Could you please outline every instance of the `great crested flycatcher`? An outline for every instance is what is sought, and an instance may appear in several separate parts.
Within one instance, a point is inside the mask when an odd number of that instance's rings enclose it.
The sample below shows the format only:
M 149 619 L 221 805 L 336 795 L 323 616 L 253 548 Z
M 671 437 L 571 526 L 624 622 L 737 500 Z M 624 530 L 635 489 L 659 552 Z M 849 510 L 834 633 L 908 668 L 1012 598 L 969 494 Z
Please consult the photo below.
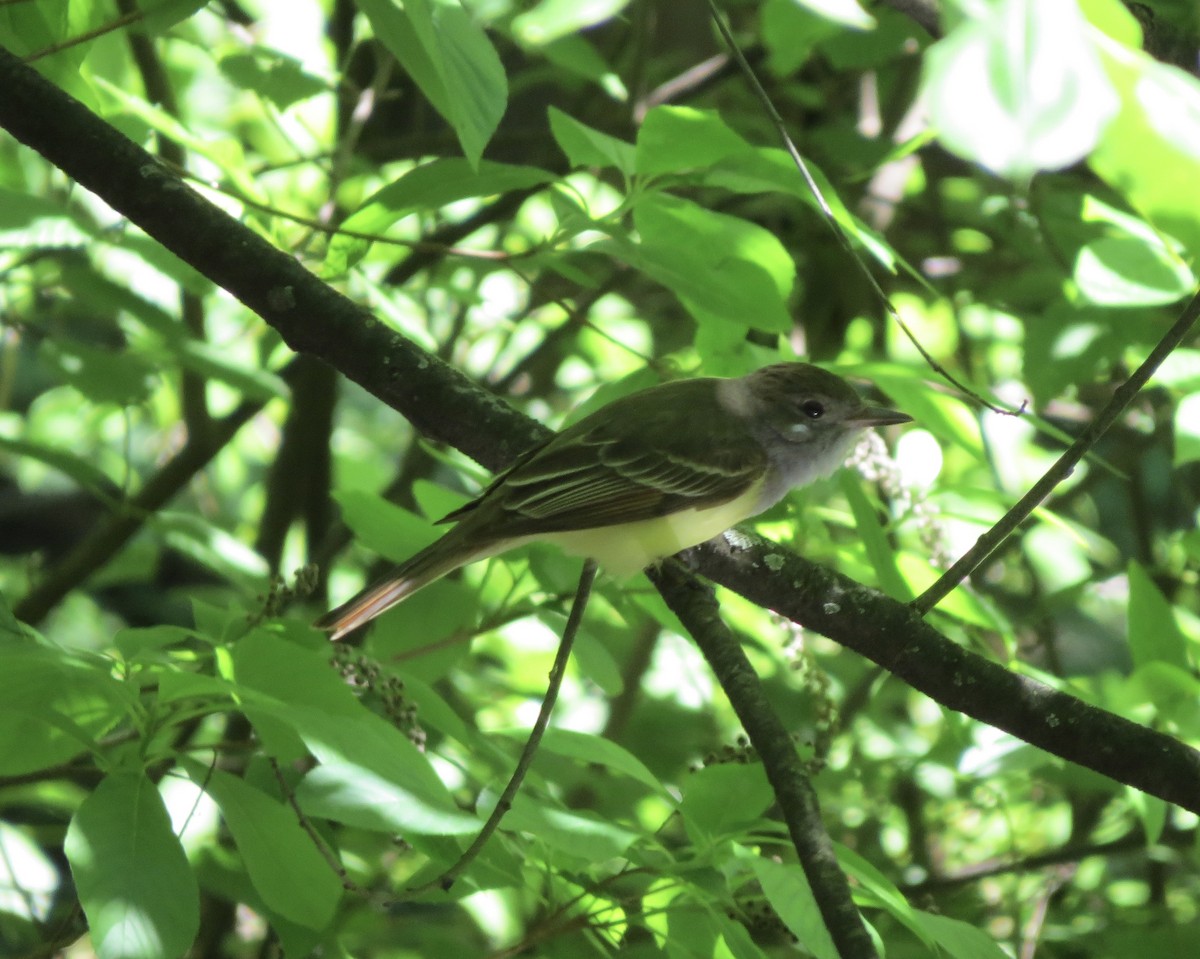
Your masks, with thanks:
M 617 578 L 627 577 L 656 561 L 704 541 L 771 507 L 792 488 L 833 473 L 842 463 L 857 435 L 867 427 L 910 422 L 911 416 L 885 408 L 867 406 L 844 379 L 810 364 L 791 362 L 768 366 L 740 378 L 696 378 L 657 385 L 611 402 L 524 454 L 476 499 L 439 521 L 457 523 L 442 537 L 353 598 L 323 616 L 316 625 L 337 640 L 452 570 L 535 540 L 555 543 L 568 553 L 591 558 Z

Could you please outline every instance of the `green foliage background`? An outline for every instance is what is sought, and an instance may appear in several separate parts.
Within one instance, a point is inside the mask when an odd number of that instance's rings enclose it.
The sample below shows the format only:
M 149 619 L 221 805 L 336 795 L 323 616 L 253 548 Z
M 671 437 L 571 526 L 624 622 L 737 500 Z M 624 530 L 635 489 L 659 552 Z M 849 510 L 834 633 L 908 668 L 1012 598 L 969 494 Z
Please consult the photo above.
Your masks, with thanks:
M 1196 9 L 1185 0 L 960 0 L 939 4 L 772 0 L 721 5 L 846 234 L 930 359 L 1012 416 L 984 409 L 934 372 L 838 243 L 700 2 L 393 0 L 41 0 L 0 5 L 0 43 L 184 176 L 194 188 L 431 353 L 548 425 L 667 375 L 732 375 L 798 355 L 871 383 L 918 422 L 864 449 L 838 478 L 796 492 L 757 524 L 773 540 L 906 601 L 919 594 L 1033 483 L 1166 333 L 1195 289 L 1200 230 L 1200 91 Z M 348 596 L 383 559 L 400 560 L 436 536 L 432 522 L 477 490 L 487 474 L 309 356 L 294 357 L 275 330 L 15 139 L 0 136 L 0 686 L 0 954 L 120 957 L 538 955 L 835 956 L 757 760 L 707 667 L 649 582 L 600 583 L 550 733 L 502 830 L 450 891 L 404 892 L 437 877 L 473 837 L 508 776 L 539 701 L 578 570 L 552 550 L 529 548 L 437 584 L 382 619 L 360 648 L 331 648 L 308 624 L 329 595 Z M 892 956 L 1191 956 L 1200 953 L 1196 815 L 1051 755 L 917 693 L 857 655 L 732 595 L 722 606 L 811 770 L 829 832 L 882 952 Z M 1001 550 L 930 616 L 941 632 L 1012 669 L 1194 746 L 1200 738 L 1197 468 L 1200 452 L 1200 353 L 1189 335 L 1075 472 Z

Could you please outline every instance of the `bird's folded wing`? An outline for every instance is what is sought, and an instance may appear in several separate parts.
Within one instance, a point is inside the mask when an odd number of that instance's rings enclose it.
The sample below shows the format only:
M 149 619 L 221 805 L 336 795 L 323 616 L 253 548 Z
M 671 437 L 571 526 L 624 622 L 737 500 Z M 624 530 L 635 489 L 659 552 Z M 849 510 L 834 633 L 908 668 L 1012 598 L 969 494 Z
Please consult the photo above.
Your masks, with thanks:
M 631 436 L 627 423 L 618 423 L 612 419 L 583 421 L 529 453 L 493 483 L 478 500 L 445 518 L 453 522 L 477 511 L 486 512 L 489 530 L 508 537 L 596 527 L 649 519 L 685 509 L 711 506 L 744 494 L 766 470 L 766 453 L 739 423 L 718 412 L 701 408 L 694 411 L 704 429 L 681 428 L 678 416 L 660 415 L 658 410 L 617 410 L 642 420 L 641 429 Z

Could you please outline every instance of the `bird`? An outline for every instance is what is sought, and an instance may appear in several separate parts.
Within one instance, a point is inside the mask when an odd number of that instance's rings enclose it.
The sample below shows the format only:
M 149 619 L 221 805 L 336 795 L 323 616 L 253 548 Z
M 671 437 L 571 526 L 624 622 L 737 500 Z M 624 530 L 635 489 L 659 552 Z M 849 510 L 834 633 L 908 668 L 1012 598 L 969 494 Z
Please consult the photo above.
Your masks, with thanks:
M 834 473 L 866 428 L 910 422 L 912 417 L 892 409 L 867 405 L 844 378 L 807 362 L 785 362 L 766 366 L 740 377 L 702 377 L 666 382 L 613 400 L 523 454 L 473 500 L 437 522 L 454 524 L 443 536 L 313 624 L 337 641 L 423 588 L 458 568 L 536 541 L 554 543 L 567 554 L 589 558 L 619 581 L 666 557 L 704 541 L 773 506 L 791 489 Z

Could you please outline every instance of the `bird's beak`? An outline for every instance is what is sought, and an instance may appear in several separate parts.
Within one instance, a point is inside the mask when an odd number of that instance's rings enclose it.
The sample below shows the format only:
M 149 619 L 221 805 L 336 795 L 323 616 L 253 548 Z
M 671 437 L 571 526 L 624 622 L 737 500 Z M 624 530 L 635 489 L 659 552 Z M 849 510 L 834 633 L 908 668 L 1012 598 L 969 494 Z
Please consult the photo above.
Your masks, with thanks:
M 900 424 L 914 421 L 912 416 L 892 409 L 880 407 L 865 407 L 855 413 L 850 415 L 845 422 L 850 425 L 862 427 L 869 427 Z

